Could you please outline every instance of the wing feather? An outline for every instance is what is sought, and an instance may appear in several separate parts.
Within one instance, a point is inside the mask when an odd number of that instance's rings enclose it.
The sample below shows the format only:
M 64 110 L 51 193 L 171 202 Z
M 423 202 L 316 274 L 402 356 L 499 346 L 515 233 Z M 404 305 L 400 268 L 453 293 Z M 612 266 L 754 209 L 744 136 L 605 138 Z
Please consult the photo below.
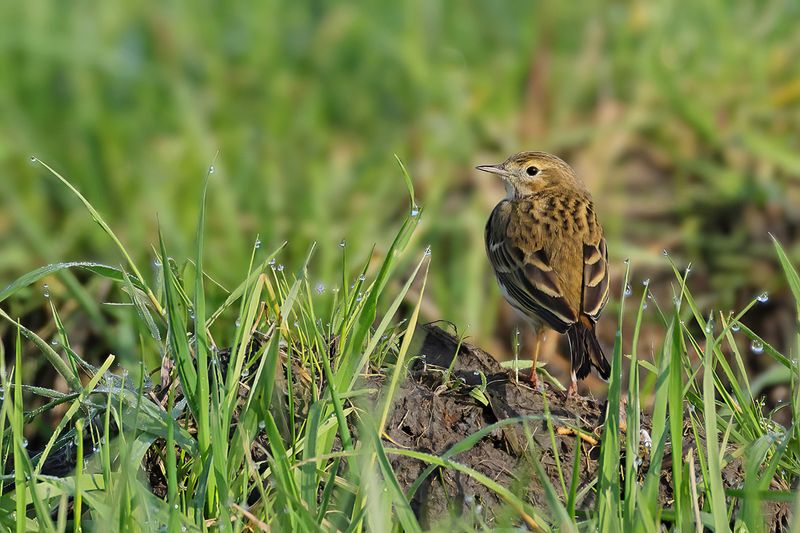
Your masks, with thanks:
M 596 323 L 609 298 L 609 276 L 607 262 L 607 249 L 605 240 L 601 235 L 596 243 L 584 243 L 583 252 L 584 261 L 583 296 L 582 311 Z
M 533 242 L 534 246 L 530 246 L 531 242 L 527 240 L 525 248 L 534 248 L 526 252 L 508 235 L 508 224 L 510 207 L 507 202 L 501 202 L 494 210 L 487 223 L 485 234 L 487 254 L 500 284 L 512 301 L 512 305 L 528 316 L 542 321 L 555 330 L 562 333 L 578 320 L 576 311 L 572 309 L 564 295 L 560 280 L 550 264 L 545 250 L 541 243 Z

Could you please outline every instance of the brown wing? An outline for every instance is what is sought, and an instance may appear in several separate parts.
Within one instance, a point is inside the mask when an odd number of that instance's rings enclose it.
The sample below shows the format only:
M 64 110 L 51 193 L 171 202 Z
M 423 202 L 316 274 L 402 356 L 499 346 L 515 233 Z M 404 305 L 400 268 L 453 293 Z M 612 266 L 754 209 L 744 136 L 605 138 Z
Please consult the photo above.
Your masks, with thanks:
M 499 283 L 510 303 L 521 312 L 528 316 L 539 319 L 558 332 L 563 333 L 579 319 L 565 297 L 558 277 L 551 266 L 542 242 L 538 242 L 534 234 L 528 234 L 524 244 L 509 236 L 508 227 L 510 205 L 505 201 L 497 205 L 487 223 L 485 233 L 487 253 Z
M 609 278 L 607 262 L 607 249 L 605 239 L 600 235 L 595 243 L 583 243 L 583 259 L 584 263 L 583 276 L 583 295 L 582 310 L 592 321 L 596 322 L 608 300 L 609 294 Z

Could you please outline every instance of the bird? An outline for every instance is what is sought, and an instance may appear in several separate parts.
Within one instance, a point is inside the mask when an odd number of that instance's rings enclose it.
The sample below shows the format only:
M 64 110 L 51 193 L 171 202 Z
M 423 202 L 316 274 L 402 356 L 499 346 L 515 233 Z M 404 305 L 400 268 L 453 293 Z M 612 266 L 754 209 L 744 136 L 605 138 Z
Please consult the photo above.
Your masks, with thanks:
M 530 382 L 534 388 L 539 389 L 536 367 L 541 344 L 548 329 L 566 335 L 569 342 L 571 369 L 568 396 L 577 395 L 577 381 L 586 377 L 593 367 L 601 379 L 608 380 L 612 371 L 596 336 L 595 326 L 609 298 L 609 280 L 607 246 L 589 191 L 570 165 L 558 157 L 540 151 L 524 151 L 508 157 L 503 163 L 475 167 L 479 170 L 500 176 L 505 186 L 506 195 L 493 209 L 485 227 L 486 251 L 501 291 L 508 302 L 532 327 L 534 334 Z

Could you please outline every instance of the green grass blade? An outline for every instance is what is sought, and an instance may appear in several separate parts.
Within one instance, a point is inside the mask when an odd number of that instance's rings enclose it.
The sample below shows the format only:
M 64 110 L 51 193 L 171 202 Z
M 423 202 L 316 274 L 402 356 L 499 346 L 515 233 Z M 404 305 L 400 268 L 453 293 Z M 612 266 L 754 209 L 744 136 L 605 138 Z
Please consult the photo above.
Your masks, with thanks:
M 94 220 L 112 240 L 127 262 L 135 276 L 143 283 L 145 279 L 121 242 L 110 227 L 92 205 L 71 183 L 43 161 L 36 159 L 36 161 L 47 169 L 50 173 L 56 177 L 73 192 L 85 206 Z M 147 287 L 146 291 L 156 309 L 162 316 L 164 312 L 159 302 L 151 290 Z

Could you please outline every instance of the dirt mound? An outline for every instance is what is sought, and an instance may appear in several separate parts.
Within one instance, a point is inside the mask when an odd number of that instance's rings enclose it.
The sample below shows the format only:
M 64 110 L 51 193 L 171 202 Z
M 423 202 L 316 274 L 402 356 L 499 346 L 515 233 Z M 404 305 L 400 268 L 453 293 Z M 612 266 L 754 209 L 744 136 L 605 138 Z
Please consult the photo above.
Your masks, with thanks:
M 540 509 L 549 509 L 542 483 L 536 474 L 533 461 L 538 457 L 548 478 L 562 501 L 566 501 L 561 482 L 570 487 L 576 450 L 579 454 L 576 511 L 579 516 L 592 509 L 594 503 L 593 490 L 599 466 L 600 440 L 607 402 L 585 397 L 570 397 L 549 387 L 542 391 L 533 391 L 522 378 L 519 382 L 487 353 L 436 327 L 426 326 L 419 328 L 412 355 L 419 356 L 396 395 L 392 412 L 386 427 L 386 445 L 403 447 L 440 456 L 461 440 L 501 420 L 518 417 L 528 417 L 528 431 L 519 423 L 510 424 L 490 432 L 465 451 L 451 456 L 452 460 L 484 474 Z M 424 526 L 430 526 L 453 513 L 477 516 L 476 523 L 493 523 L 496 510 L 505 508 L 499 495 L 469 476 L 450 469 L 436 469 L 413 495 L 412 506 Z M 408 488 L 427 467 L 422 461 L 404 456 L 393 456 L 392 463 L 401 486 Z M 641 413 L 641 445 L 636 462 L 640 478 L 649 469 L 651 418 Z M 660 504 L 672 506 L 671 449 L 667 443 L 659 492 Z M 764 506 L 764 515 L 769 530 L 780 530 L 781 524 L 788 524 L 788 505 L 771 503 Z M 728 487 L 742 487 L 743 474 L 739 460 L 729 462 L 723 473 Z M 703 443 L 698 443 L 693 456 L 703 452 Z M 548 426 L 548 418 L 554 429 L 555 447 Z M 626 425 L 623 407 L 620 417 L 623 431 Z M 470 393 L 477 388 L 484 394 Z

